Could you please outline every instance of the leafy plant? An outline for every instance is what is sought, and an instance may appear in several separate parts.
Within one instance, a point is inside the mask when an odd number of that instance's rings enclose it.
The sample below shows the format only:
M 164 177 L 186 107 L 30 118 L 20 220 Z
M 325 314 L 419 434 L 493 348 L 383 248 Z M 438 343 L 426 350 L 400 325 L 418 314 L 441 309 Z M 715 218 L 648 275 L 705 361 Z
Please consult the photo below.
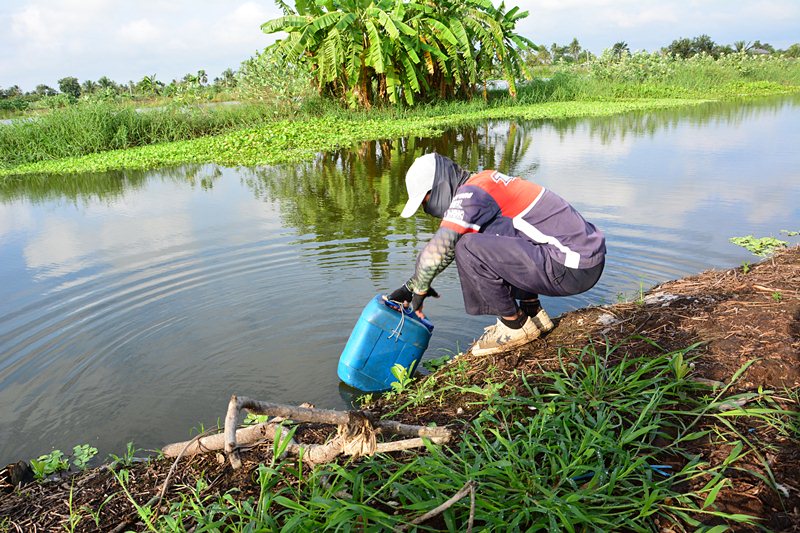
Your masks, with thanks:
M 51 474 L 61 471 L 65 471 L 69 469 L 69 462 L 61 450 L 53 450 L 50 454 L 42 455 L 37 459 L 32 459 L 30 462 L 35 478 L 40 480 Z
M 256 414 L 248 412 L 243 421 L 243 425 L 254 425 L 268 422 L 271 417 L 268 415 L 264 415 Z
M 413 381 L 413 373 L 414 363 L 408 369 L 397 362 L 391 369 L 391 373 L 395 377 L 396 381 L 392 382 L 390 395 L 397 395 L 406 391 Z
M 684 360 L 684 351 L 676 351 L 671 361 L 671 366 L 675 376 L 679 380 L 683 380 L 689 372 L 691 368 L 690 364 Z
M 778 291 L 776 291 L 771 294 L 772 299 L 776 302 L 781 302 L 782 298 L 782 293 Z
M 790 237 L 796 236 L 800 235 L 800 231 L 793 231 L 787 230 L 783 229 L 785 230 L 780 230 L 780 233 L 784 234 Z
M 140 519 L 144 522 L 148 529 L 156 533 L 158 531 L 154 525 L 156 513 L 149 505 L 143 505 L 139 504 L 130 492 L 128 486 L 130 479 L 130 471 L 126 469 L 123 469 L 117 472 L 113 470 L 111 472 L 122 489 L 125 495 L 136 511 Z
M 115 454 L 109 454 L 109 458 L 111 459 L 109 466 L 112 470 L 119 466 L 129 467 L 133 464 L 137 448 L 135 448 L 133 442 L 128 442 L 126 446 L 126 450 L 121 457 Z
M 644 281 L 640 281 L 639 284 L 638 297 L 637 295 L 636 303 L 639 305 L 644 305 L 645 301 Z
M 97 448 L 91 446 L 87 444 L 73 446 L 73 450 L 72 461 L 73 465 L 82 470 L 86 468 L 87 464 L 98 452 Z
M 65 529 L 70 532 L 74 532 L 76 528 L 80 522 L 83 518 L 82 512 L 83 508 L 77 510 L 73 509 L 73 498 L 74 484 L 70 484 L 70 488 L 68 502 L 68 507 L 69 513 L 68 520 L 66 524 L 64 524 Z
M 761 257 L 766 257 L 771 255 L 778 249 L 786 247 L 788 243 L 773 237 L 768 237 L 756 238 L 752 235 L 748 235 L 743 237 L 735 237 L 728 239 L 732 243 L 742 247 L 754 254 Z
M 746 275 L 750 270 L 750 263 L 746 261 L 745 260 L 742 264 L 742 273 Z
M 446 365 L 451 359 L 451 355 L 444 355 L 437 358 L 430 359 L 422 363 L 423 367 L 424 368 L 431 372 L 434 372 L 440 368 Z
M 101 514 L 104 507 L 118 494 L 112 493 L 105 498 L 102 503 L 93 508 L 88 505 L 81 506 L 81 511 L 88 513 L 92 518 L 97 528 L 99 528 L 101 519 Z
M 372 403 L 374 398 L 372 393 L 368 393 L 360 396 L 357 399 L 360 406 L 363 406 L 361 407 L 367 406 Z
M 471 96 L 475 84 L 486 79 L 496 66 L 508 83 L 510 94 L 516 95 L 516 80 L 523 76 L 531 78 L 519 53 L 534 44 L 515 33 L 516 22 L 529 14 L 514 7 L 506 12 L 504 4 L 497 8 L 489 1 L 467 0 L 430 3 L 422 1 L 378 0 L 369 3 L 352 0 L 333 0 L 325 2 L 296 2 L 296 11 L 280 1 L 286 15 L 262 24 L 264 33 L 285 32 L 289 35 L 270 47 L 285 63 L 305 63 L 314 76 L 320 93 L 328 93 L 355 106 L 367 108 L 380 101 L 395 103 L 403 101 L 410 105 L 420 98 L 450 99 L 459 96 Z

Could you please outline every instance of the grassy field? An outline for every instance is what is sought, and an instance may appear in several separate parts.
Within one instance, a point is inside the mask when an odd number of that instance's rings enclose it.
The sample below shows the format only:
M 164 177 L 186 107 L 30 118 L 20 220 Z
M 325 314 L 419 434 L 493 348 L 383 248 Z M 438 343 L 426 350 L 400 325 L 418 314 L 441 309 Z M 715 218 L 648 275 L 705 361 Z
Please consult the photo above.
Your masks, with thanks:
M 350 145 L 354 142 L 403 135 L 434 135 L 444 127 L 491 118 L 557 118 L 609 115 L 632 110 L 653 109 L 712 100 L 753 97 L 800 91 L 800 60 L 737 56 L 715 60 L 702 56 L 681 60 L 642 53 L 616 60 L 603 57 L 586 64 L 559 67 L 550 78 L 537 78 L 522 87 L 515 101 L 502 91 L 492 91 L 486 101 L 480 98 L 467 102 L 448 102 L 414 107 L 374 108 L 368 111 L 347 109 L 318 97 L 283 98 L 287 104 L 278 106 L 257 101 L 212 107 L 176 103 L 142 111 L 109 102 L 87 102 L 56 110 L 34 119 L 0 126 L 0 176 L 94 172 L 115 169 L 142 169 L 185 163 L 218 163 L 228 165 L 259 165 L 303 159 L 319 151 Z

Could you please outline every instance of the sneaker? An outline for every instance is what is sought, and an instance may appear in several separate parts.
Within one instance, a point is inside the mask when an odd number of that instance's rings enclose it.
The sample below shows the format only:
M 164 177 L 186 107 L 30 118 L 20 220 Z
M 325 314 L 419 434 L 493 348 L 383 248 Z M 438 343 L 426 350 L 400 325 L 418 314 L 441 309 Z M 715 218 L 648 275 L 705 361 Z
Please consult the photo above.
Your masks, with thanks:
M 474 343 L 469 352 L 474 355 L 489 355 L 506 351 L 525 344 L 538 338 L 542 334 L 530 316 L 528 318 L 522 328 L 516 329 L 509 328 L 498 319 L 495 324 L 486 328 L 483 335 Z
M 541 333 L 546 333 L 550 331 L 554 328 L 554 325 L 548 314 L 546 313 L 544 309 L 540 309 L 537 314 L 532 317 L 531 318 L 534 324 Z

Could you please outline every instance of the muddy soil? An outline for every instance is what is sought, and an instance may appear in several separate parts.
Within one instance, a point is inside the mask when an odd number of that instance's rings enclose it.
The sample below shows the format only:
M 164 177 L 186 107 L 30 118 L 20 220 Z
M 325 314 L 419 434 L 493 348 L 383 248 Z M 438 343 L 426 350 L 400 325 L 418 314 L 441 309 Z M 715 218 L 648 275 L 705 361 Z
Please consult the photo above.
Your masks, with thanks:
M 495 357 L 470 358 L 466 380 L 483 385 L 490 372 L 492 381 L 505 383 L 504 391 L 513 391 L 519 384 L 516 371 L 535 373 L 557 366 L 559 353 L 583 347 L 588 342 L 611 346 L 624 344 L 626 353 L 653 354 L 692 347 L 695 379 L 727 383 L 742 367 L 751 364 L 731 388 L 731 392 L 756 391 L 760 388 L 786 392 L 779 395 L 790 399 L 800 387 L 800 247 L 793 247 L 747 269 L 713 270 L 653 287 L 640 301 L 586 308 L 561 316 L 551 334 L 518 350 Z M 96 518 L 86 516 L 78 525 L 77 531 L 117 531 L 142 529 L 135 510 L 120 489 L 120 485 L 107 468 L 99 467 L 76 475 L 40 483 L 16 477 L 19 470 L 10 466 L 0 472 L 0 527 L 12 531 L 63 531 L 70 517 L 70 492 L 73 510 L 84 506 L 97 512 Z M 723 490 L 717 500 L 724 511 L 748 513 L 762 518 L 764 527 L 773 531 L 800 531 L 800 435 L 782 436 L 773 431 L 756 434 L 780 491 L 776 491 L 761 480 L 767 473 L 755 457 L 732 477 L 733 485 Z M 213 453 L 184 460 L 176 470 L 166 499 L 180 497 L 179 486 L 192 486 L 201 475 L 212 482 L 210 489 L 222 493 L 231 488 L 239 488 L 241 497 L 258 494 L 252 474 L 259 461 L 272 455 L 269 446 L 256 447 L 244 455 L 245 467 L 235 472 Z M 406 423 L 447 425 L 470 417 L 470 397 L 449 397 L 446 407 L 424 405 L 393 417 Z M 153 460 L 130 467 L 129 491 L 140 505 L 152 500 L 166 477 L 173 460 Z M 322 442 L 331 434 L 331 428 L 307 425 L 298 430 L 297 439 L 305 443 Z M 727 450 L 699 445 L 698 452 L 713 464 L 727 456 Z M 386 410 L 391 407 L 378 401 L 376 411 Z M 797 403 L 788 402 L 785 407 L 797 412 Z

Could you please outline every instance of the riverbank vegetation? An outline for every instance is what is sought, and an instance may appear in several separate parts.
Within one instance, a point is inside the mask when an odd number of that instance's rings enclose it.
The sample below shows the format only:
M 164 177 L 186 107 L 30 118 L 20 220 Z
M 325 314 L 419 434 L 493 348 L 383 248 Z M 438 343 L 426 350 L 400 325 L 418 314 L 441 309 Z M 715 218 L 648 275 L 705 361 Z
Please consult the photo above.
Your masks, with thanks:
M 365 416 L 397 420 L 410 424 L 447 426 L 460 437 L 445 446 L 429 444 L 423 452 L 397 452 L 337 461 L 311 469 L 295 458 L 282 457 L 282 441 L 242 450 L 243 466 L 239 471 L 210 454 L 176 461 L 155 457 L 141 463 L 130 450 L 107 466 L 44 482 L 27 482 L 15 487 L 0 475 L 2 527 L 13 530 L 68 528 L 75 531 L 138 530 L 162 531 L 343 529 L 449 531 L 476 529 L 560 530 L 565 529 L 715 531 L 786 530 L 799 523 L 800 371 L 794 363 L 800 339 L 796 321 L 800 308 L 800 247 L 778 250 L 773 257 L 748 268 L 709 272 L 661 285 L 631 301 L 567 313 L 547 337 L 510 353 L 482 359 L 461 354 L 450 362 L 432 361 L 432 373 L 396 388 L 390 394 L 363 399 Z M 284 423 L 303 442 L 324 442 L 337 432 L 332 426 Z M 424 520 L 418 519 L 456 495 L 455 502 Z M 168 477 L 172 483 L 161 500 L 161 488 Z
M 350 145 L 358 141 L 409 135 L 434 135 L 445 127 L 493 118 L 566 118 L 695 104 L 703 101 L 784 94 L 800 91 L 800 60 L 750 56 L 716 59 L 704 56 L 682 59 L 642 53 L 616 60 L 604 56 L 580 65 L 565 65 L 549 79 L 536 79 L 520 85 L 516 99 L 503 90 L 491 91 L 487 100 L 476 99 L 415 106 L 374 106 L 368 111 L 348 108 L 312 92 L 305 83 L 259 93 L 252 84 L 246 86 L 253 99 L 237 105 L 204 107 L 176 104 L 143 112 L 114 103 L 92 101 L 58 110 L 34 120 L 0 127 L 0 176 L 93 172 L 114 169 L 142 169 L 186 163 L 216 163 L 235 166 L 269 164 L 308 158 L 318 151 Z M 250 71 L 270 71 L 269 59 L 254 60 Z
M 80 85 L 74 78 L 60 80 L 61 93 L 41 91 L 52 111 L 0 127 L 0 176 L 86 172 L 211 162 L 229 165 L 257 165 L 304 159 L 319 151 L 392 135 L 432 135 L 453 124 L 488 118 L 558 118 L 615 113 L 704 101 L 800 92 L 800 63 L 794 47 L 782 52 L 762 43 L 721 47 L 706 37 L 678 41 L 656 53 L 628 51 L 626 43 L 617 43 L 598 57 L 582 49 L 576 38 L 569 46 L 538 46 L 514 32 L 515 23 L 527 13 L 456 2 L 440 12 L 412 2 L 415 8 L 356 12 L 302 4 L 296 12 L 286 5 L 286 16 L 264 24 L 265 32 L 286 31 L 289 35 L 209 85 L 204 71 L 164 86 L 154 75 L 124 87 L 106 79 L 101 83 Z M 364 22 L 361 33 L 339 31 L 355 18 Z M 354 37 L 366 33 L 372 45 L 362 48 Z M 2 92 L 6 103 L 19 95 L 19 88 Z M 431 38 L 412 40 L 414 31 Z M 499 32 L 498 41 L 486 41 L 493 32 Z M 505 79 L 500 88 L 488 80 Z M 208 102 L 231 99 L 232 105 Z

